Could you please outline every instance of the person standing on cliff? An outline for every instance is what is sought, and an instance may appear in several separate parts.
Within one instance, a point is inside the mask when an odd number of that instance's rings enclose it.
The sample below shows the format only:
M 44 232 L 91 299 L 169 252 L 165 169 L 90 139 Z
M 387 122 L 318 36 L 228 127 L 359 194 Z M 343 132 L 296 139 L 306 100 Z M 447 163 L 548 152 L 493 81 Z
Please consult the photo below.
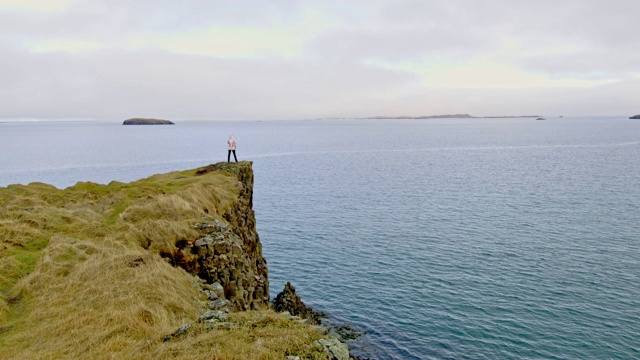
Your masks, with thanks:
M 237 162 L 238 162 L 236 155 L 236 142 L 233 136 L 234 135 L 230 135 L 228 141 L 227 140 L 228 148 L 228 162 L 230 162 L 230 156 L 232 152 L 236 163 Z

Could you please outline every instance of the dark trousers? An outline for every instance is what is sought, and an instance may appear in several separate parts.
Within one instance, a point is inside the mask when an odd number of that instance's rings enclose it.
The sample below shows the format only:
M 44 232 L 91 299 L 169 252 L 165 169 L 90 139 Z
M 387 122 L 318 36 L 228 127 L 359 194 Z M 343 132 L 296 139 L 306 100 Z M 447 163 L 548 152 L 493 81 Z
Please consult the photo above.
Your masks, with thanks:
M 236 151 L 234 150 L 228 150 L 228 162 L 230 162 L 230 156 L 233 151 L 233 155 L 236 163 L 237 162 L 238 162 L 236 155 Z

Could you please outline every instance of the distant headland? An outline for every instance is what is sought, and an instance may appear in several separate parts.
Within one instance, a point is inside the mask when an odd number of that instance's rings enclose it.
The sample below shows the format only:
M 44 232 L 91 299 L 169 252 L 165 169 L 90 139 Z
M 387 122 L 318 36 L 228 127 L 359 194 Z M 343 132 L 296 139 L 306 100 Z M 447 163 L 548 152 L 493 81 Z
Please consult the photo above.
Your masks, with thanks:
M 629 118 L 631 119 L 640 119 L 640 114 L 638 115 L 636 115 Z
M 123 125 L 174 125 L 174 123 L 168 120 L 157 119 L 149 118 L 131 118 L 131 119 L 124 120 Z
M 537 118 L 541 115 L 525 115 L 503 116 L 473 116 L 469 114 L 446 114 L 444 115 L 440 115 L 418 116 L 377 116 L 361 118 L 362 119 L 428 119 L 451 118 Z

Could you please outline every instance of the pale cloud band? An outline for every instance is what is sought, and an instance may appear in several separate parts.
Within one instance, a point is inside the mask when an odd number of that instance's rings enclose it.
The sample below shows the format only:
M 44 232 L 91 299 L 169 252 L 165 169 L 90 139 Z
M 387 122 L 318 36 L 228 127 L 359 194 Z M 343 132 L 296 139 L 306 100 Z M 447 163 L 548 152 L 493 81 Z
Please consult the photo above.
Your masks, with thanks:
M 49 12 L 60 11 L 70 7 L 74 1 L 72 0 L 0 0 L 0 10 L 18 12 Z
M 565 114 L 622 114 L 637 111 L 638 101 L 628 91 L 640 92 L 640 44 L 634 19 L 640 7 L 635 1 L 613 0 L 605 3 L 595 0 L 554 2 L 472 1 L 267 1 L 202 1 L 46 0 L 0 0 L 0 74 L 5 80 L 0 86 L 0 94 L 10 105 L 0 109 L 0 117 L 82 117 L 97 118 L 153 114 L 184 118 L 283 118 L 451 113 L 470 112 L 480 115 L 558 112 Z M 527 102 L 532 95 L 538 98 L 535 105 Z

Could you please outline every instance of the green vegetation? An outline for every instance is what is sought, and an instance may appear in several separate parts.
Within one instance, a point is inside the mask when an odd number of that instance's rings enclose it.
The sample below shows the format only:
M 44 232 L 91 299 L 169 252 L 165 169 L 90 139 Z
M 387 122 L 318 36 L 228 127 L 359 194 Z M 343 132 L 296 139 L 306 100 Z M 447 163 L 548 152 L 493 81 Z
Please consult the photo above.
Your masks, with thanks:
M 195 278 L 179 268 L 172 267 L 159 253 L 173 247 L 178 240 L 197 238 L 196 223 L 216 219 L 224 221 L 222 215 L 231 209 L 238 196 L 238 183 L 236 178 L 223 171 L 213 171 L 198 176 L 195 169 L 154 176 L 127 184 L 116 182 L 105 185 L 82 182 L 66 189 L 58 189 L 47 184 L 11 185 L 0 190 L 0 357 L 5 359 L 81 358 L 104 359 L 118 358 L 137 359 L 281 359 L 289 355 L 298 355 L 306 359 L 327 358 L 313 343 L 322 336 L 307 325 L 294 322 L 269 310 L 231 314 L 229 327 L 209 330 L 198 324 L 185 335 L 163 343 L 163 337 L 174 332 L 180 326 L 195 322 L 204 309 L 204 298 Z

